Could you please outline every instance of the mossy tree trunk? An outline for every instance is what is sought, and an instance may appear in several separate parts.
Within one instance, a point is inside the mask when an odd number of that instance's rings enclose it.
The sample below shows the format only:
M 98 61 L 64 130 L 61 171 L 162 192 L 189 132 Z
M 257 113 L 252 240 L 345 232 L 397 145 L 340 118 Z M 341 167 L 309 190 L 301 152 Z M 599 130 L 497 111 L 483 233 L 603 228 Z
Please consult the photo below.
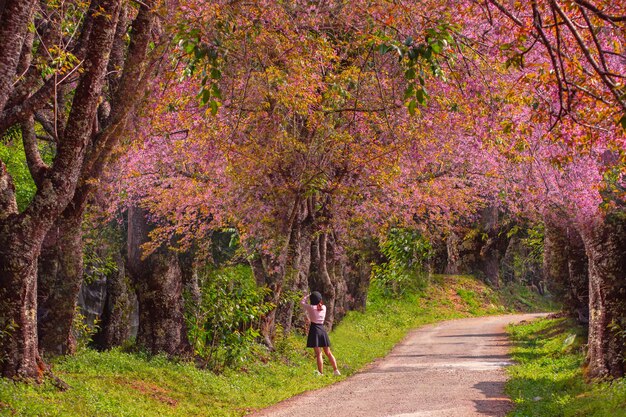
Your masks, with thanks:
M 146 257 L 142 246 L 149 241 L 149 233 L 152 227 L 148 222 L 145 210 L 135 207 L 130 207 L 128 214 L 128 270 L 135 286 L 139 308 L 139 326 L 137 338 L 137 343 L 153 354 L 164 353 L 172 355 L 185 355 L 190 353 L 191 349 L 187 336 L 187 331 L 184 314 L 183 285 L 182 271 L 178 261 L 177 254 L 171 251 L 164 245 Z
M 5 377 L 40 378 L 43 373 L 38 352 L 37 323 L 37 258 L 45 232 L 45 225 L 35 225 L 30 219 L 26 218 L 19 222 L 0 224 L 0 374 Z
M 587 357 L 588 365 L 587 377 L 592 378 L 622 378 L 626 372 L 626 363 L 624 359 L 626 355 L 626 216 L 623 212 L 610 214 L 599 224 L 583 235 L 589 262 L 589 301 L 590 313 L 588 351 Z
M 564 307 L 571 316 L 578 317 L 581 322 L 588 322 L 589 295 L 588 263 L 584 245 L 580 235 L 573 226 L 563 226 L 554 221 L 546 219 L 545 224 L 544 251 L 544 272 L 550 291 L 564 301 Z
M 72 326 L 75 314 L 79 292 L 83 279 L 83 246 L 81 224 L 82 216 L 76 216 L 71 209 L 66 209 L 64 213 L 47 233 L 38 262 L 38 324 L 39 348 L 45 355 L 55 355 L 72 354 L 75 350 L 75 341 L 72 332 Z
M 100 349 L 106 350 L 123 344 L 130 339 L 131 333 L 131 319 L 133 311 L 135 296 L 129 277 L 126 270 L 126 261 L 120 252 L 115 254 L 116 271 L 107 276 L 106 281 L 106 296 L 98 330 L 93 339 L 93 343 Z

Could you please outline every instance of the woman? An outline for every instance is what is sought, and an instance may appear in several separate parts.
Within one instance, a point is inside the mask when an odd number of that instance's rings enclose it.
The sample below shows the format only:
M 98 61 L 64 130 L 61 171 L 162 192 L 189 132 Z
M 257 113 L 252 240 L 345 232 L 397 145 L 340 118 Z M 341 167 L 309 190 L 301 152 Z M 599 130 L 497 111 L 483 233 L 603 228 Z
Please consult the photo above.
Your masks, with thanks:
M 323 375 L 323 366 L 322 349 L 328 358 L 334 370 L 334 375 L 342 375 L 338 369 L 336 361 L 330 349 L 330 341 L 327 333 L 324 327 L 324 321 L 326 313 L 326 307 L 323 303 L 322 297 L 319 292 L 315 291 L 305 297 L 300 301 L 305 311 L 307 318 L 310 322 L 307 343 L 307 348 L 313 348 L 315 353 L 319 375 Z M 306 302 L 309 297 L 309 304 Z

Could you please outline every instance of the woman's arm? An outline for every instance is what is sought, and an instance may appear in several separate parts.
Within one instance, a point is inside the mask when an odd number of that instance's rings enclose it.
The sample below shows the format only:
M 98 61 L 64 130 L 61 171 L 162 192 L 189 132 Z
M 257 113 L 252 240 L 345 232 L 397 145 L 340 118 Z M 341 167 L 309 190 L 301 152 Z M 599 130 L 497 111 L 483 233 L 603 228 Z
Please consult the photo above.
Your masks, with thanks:
M 308 304 L 307 300 L 310 296 L 310 294 L 306 294 L 308 295 L 305 295 L 302 299 L 300 303 L 303 306 L 307 306 Z

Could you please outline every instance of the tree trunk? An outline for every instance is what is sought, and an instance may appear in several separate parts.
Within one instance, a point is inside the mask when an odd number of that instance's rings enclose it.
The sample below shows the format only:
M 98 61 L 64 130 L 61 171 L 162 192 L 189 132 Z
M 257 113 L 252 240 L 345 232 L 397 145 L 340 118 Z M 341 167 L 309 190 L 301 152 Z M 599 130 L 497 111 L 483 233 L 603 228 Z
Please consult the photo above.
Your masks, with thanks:
M 572 227 L 564 227 L 546 219 L 545 224 L 544 251 L 544 271 L 549 289 L 560 299 L 564 301 L 564 308 L 572 317 L 578 317 L 581 322 L 588 322 L 589 297 L 588 293 L 589 285 L 587 259 L 583 242 L 577 231 Z
M 83 280 L 83 246 L 81 225 L 82 215 L 75 216 L 72 210 L 66 210 L 46 235 L 38 262 L 38 324 L 39 348 L 46 355 L 58 355 L 71 354 L 75 352 L 76 343 L 72 331 L 72 326 L 76 309 L 79 291 Z
M 256 282 L 259 287 L 266 286 L 270 289 L 263 302 L 278 305 L 282 291 L 282 275 L 279 271 L 283 270 L 271 260 L 269 255 L 257 254 L 249 261 L 251 266 Z M 264 344 L 271 350 L 274 349 L 273 341 L 276 333 L 276 317 L 277 309 L 274 308 L 261 318 L 260 329 Z
M 481 229 L 487 237 L 480 249 L 478 269 L 485 274 L 486 282 L 497 289 L 501 286 L 501 260 L 507 248 L 509 240 L 506 231 L 503 227 L 501 220 L 500 210 L 494 206 L 489 206 L 481 211 L 480 222 Z
M 572 309 L 581 324 L 587 324 L 589 321 L 589 264 L 583 240 L 579 233 L 577 233 L 573 227 L 568 230 L 570 236 L 568 250 L 568 261 L 567 265 L 570 297 L 572 305 Z
M 587 356 L 588 366 L 587 377 L 592 378 L 620 378 L 625 375 L 626 367 L 624 359 L 626 355 L 626 219 L 625 213 L 616 213 L 606 217 L 603 222 L 584 235 L 585 245 L 589 261 L 589 294 L 590 314 L 588 352 Z
M 346 314 L 348 310 L 348 287 L 345 279 L 344 272 L 346 268 L 344 257 L 340 255 L 340 248 L 335 233 L 332 232 L 328 234 L 327 251 L 327 256 L 326 256 L 329 274 L 333 284 L 335 295 L 334 306 L 332 321 L 333 326 L 340 322 Z
M 131 338 L 131 324 L 135 295 L 132 290 L 130 280 L 126 272 L 125 262 L 121 253 L 116 253 L 116 259 L 117 271 L 106 277 L 106 294 L 98 332 L 93 336 L 93 343 L 100 349 L 104 350 L 119 346 Z
M 183 283 L 182 273 L 176 254 L 164 247 L 160 248 L 143 259 L 142 245 L 149 241 L 150 226 L 146 218 L 146 212 L 142 209 L 131 207 L 128 214 L 128 270 L 135 285 L 139 307 L 139 326 L 137 338 L 137 344 L 149 350 L 152 354 L 165 353 L 172 355 L 184 355 L 192 352 L 188 341 L 184 316 Z
M 45 233 L 45 229 L 33 230 L 35 228 L 19 227 L 27 225 L 13 223 L 0 225 L 0 375 L 12 378 L 16 377 L 40 379 L 44 370 L 40 363 L 38 352 L 37 327 L 36 317 L 37 309 L 37 258 L 41 242 Z
M 308 279 L 311 263 L 311 237 L 312 217 L 306 199 L 299 204 L 297 217 L 294 223 L 290 236 L 288 252 L 286 263 L 287 267 L 284 279 L 283 290 L 299 292 L 308 292 Z M 299 307 L 293 299 L 280 304 L 277 313 L 277 320 L 283 327 L 284 333 L 287 334 L 291 331 L 293 325 L 304 328 L 304 315 L 300 314 Z
M 361 242 L 360 247 L 354 250 L 348 257 L 345 273 L 345 280 L 347 285 L 348 299 L 348 309 L 364 312 L 366 308 L 367 296 L 372 270 L 372 264 L 378 262 L 382 262 L 381 256 L 377 241 L 371 237 Z
M 335 286 L 331 278 L 328 267 L 328 237 L 327 233 L 320 233 L 318 237 L 314 238 L 311 247 L 311 271 L 309 277 L 309 286 L 312 290 L 316 290 L 321 293 L 327 309 L 326 313 L 325 324 L 328 329 L 332 329 L 334 320 L 336 293 Z
M 450 274 L 484 274 L 484 271 L 480 270 L 481 260 L 481 251 L 482 243 L 477 236 L 475 228 L 474 230 L 467 229 L 462 232 L 465 237 L 461 237 L 457 232 L 453 231 L 449 233 L 446 239 L 447 257 L 447 264 L 443 273 Z M 469 236 L 470 232 L 473 236 Z
M 199 284 L 198 269 L 198 265 L 196 259 L 196 252 L 192 249 L 179 255 L 178 259 L 182 274 L 183 290 L 185 297 L 190 305 L 195 306 L 201 305 L 202 297 L 201 289 Z

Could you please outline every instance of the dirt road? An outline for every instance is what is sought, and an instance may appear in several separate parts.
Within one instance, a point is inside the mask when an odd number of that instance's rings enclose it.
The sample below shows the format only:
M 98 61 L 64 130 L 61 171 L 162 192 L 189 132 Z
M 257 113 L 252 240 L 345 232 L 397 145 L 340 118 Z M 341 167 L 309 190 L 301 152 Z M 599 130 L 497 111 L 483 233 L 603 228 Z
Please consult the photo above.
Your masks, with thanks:
M 504 329 L 508 323 L 531 319 L 540 315 L 515 315 L 454 320 L 424 327 L 414 331 L 386 357 L 365 370 L 339 383 L 323 389 L 305 393 L 258 412 L 253 416 L 290 417 L 312 416 L 321 417 L 380 417 L 384 416 L 407 417 L 443 417 L 504 416 L 511 406 L 509 399 L 503 393 L 506 376 L 503 368 L 510 363 L 508 342 Z

